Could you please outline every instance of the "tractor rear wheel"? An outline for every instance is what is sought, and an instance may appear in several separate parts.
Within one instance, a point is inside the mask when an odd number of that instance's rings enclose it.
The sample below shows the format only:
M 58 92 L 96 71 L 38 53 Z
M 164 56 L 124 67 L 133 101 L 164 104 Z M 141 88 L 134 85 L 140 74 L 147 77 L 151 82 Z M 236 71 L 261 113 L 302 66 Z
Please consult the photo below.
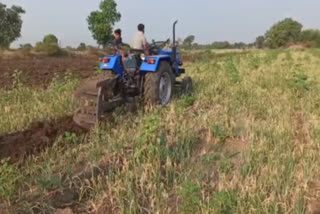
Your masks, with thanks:
M 156 104 L 164 105 L 169 103 L 172 97 L 174 88 L 174 81 L 175 81 L 173 72 L 171 67 L 168 62 L 162 61 L 164 62 L 161 62 L 157 71 L 158 72 L 150 72 L 145 75 L 144 92 L 144 98 L 146 102 L 147 103 L 153 105 L 158 105 Z

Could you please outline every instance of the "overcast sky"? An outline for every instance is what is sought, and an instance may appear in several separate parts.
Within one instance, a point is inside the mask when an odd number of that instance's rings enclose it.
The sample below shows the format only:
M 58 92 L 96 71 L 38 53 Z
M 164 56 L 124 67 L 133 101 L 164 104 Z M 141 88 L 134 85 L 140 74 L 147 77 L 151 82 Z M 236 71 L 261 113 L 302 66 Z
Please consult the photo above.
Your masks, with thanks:
M 148 40 L 154 39 L 163 40 L 167 38 L 171 35 L 171 25 L 174 20 L 178 18 L 179 22 L 177 31 L 178 37 L 183 38 L 190 34 L 195 34 L 197 43 L 210 43 L 214 41 L 222 41 L 227 40 L 233 42 L 239 41 L 252 42 L 258 36 L 262 34 L 275 22 L 286 17 L 291 17 L 299 21 L 307 28 L 320 28 L 320 0 L 314 0 L 213 0 L 117 0 L 118 8 L 122 15 L 121 21 L 115 25 L 117 27 L 122 28 L 124 41 L 130 43 L 135 32 L 137 24 L 141 22 L 145 23 L 146 27 L 146 33 Z M 75 47 L 81 42 L 93 45 L 95 44 L 88 29 L 86 19 L 90 12 L 97 9 L 99 4 L 100 0 L 0 0 L 0 1 L 8 6 L 14 4 L 22 6 L 26 11 L 23 20 L 22 37 L 14 44 L 30 43 L 34 43 L 41 40 L 45 34 L 52 33 L 58 36 L 62 46 L 70 45 Z

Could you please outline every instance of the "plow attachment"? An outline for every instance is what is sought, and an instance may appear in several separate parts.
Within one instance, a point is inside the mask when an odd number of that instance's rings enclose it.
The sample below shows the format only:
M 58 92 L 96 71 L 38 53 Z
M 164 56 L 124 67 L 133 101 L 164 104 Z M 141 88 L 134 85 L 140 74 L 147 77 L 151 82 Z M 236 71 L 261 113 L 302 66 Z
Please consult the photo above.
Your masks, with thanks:
M 120 96 L 116 97 L 114 93 L 114 89 L 119 78 L 110 71 L 109 71 L 98 75 L 98 76 L 89 79 L 84 82 L 79 89 L 75 92 L 75 96 L 77 100 L 78 108 L 75 113 L 73 118 L 76 124 L 84 128 L 88 129 L 92 127 L 100 121 L 105 113 L 111 111 L 124 103 L 124 99 Z

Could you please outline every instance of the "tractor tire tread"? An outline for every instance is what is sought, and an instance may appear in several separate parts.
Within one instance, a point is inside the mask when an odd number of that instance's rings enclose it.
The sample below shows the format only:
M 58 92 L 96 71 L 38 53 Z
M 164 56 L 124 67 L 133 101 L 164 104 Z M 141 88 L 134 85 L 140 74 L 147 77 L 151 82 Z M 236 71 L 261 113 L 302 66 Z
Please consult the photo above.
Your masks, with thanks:
M 146 104 L 153 105 L 158 105 L 159 103 L 159 84 L 160 78 L 163 72 L 166 72 L 171 70 L 171 68 L 168 62 L 164 61 L 162 61 L 161 63 L 160 61 L 159 70 L 158 68 L 157 72 L 150 72 L 145 75 L 144 94 L 144 99 L 146 103 Z M 173 84 L 174 82 L 174 76 L 172 72 L 170 72 L 172 80 Z

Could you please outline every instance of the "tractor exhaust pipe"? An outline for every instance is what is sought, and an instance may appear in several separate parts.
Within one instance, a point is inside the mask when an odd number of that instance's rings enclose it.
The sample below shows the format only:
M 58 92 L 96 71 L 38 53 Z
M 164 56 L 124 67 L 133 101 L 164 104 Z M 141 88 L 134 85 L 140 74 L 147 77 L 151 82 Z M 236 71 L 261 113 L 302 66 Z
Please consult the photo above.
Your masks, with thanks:
M 172 54 L 172 61 L 174 64 L 174 65 L 176 64 L 177 52 L 176 40 L 175 36 L 176 37 L 175 33 L 176 29 L 176 25 L 178 22 L 178 20 L 176 20 L 173 25 L 173 39 Z

